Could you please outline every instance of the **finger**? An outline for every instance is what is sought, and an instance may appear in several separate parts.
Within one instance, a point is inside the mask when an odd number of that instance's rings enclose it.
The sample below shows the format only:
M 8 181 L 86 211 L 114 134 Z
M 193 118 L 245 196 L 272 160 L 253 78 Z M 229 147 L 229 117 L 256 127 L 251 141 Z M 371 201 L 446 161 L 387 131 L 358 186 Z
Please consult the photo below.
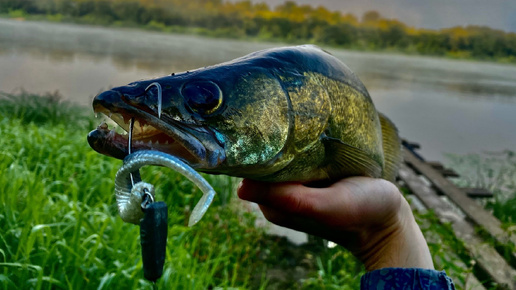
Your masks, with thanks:
M 353 177 L 336 182 L 333 186 L 335 191 L 341 193 L 337 198 L 336 202 L 327 206 L 330 206 L 325 209 L 329 212 L 335 212 L 340 209 L 336 206 L 346 204 L 350 206 L 347 209 L 350 218 L 358 219 L 364 224 L 368 224 L 381 223 L 390 218 L 397 213 L 401 204 L 402 196 L 396 186 L 390 182 L 382 179 L 376 179 L 365 177 Z
M 394 185 L 385 180 L 363 177 L 354 177 L 344 179 L 326 188 L 313 188 L 294 183 L 270 184 L 265 184 L 257 197 L 257 202 L 290 215 L 300 217 L 306 217 L 331 227 L 338 227 L 350 229 L 357 229 L 375 224 L 383 224 L 387 219 L 391 219 L 397 212 L 399 205 L 399 192 Z
M 313 214 L 316 209 L 317 200 L 320 199 L 320 189 L 311 188 L 297 183 L 267 183 L 254 181 L 245 179 L 241 184 L 238 190 L 238 194 L 240 198 L 260 204 L 271 208 L 280 209 L 289 213 L 308 215 Z
M 395 186 L 385 180 L 362 177 L 352 177 L 338 182 L 327 188 L 312 188 L 296 183 L 267 183 L 249 180 L 245 179 L 239 189 L 239 196 L 243 199 L 254 202 L 293 216 L 310 218 L 323 224 L 334 227 L 355 228 L 355 229 L 374 224 L 383 223 L 386 219 L 390 219 L 396 213 L 399 206 L 399 192 Z
M 259 205 L 260 209 L 267 220 L 279 226 L 285 227 L 299 231 L 307 232 L 308 233 L 312 233 L 314 228 L 320 228 L 320 225 L 315 222 L 314 220 L 307 217 L 301 217 L 297 215 L 293 215 L 282 210 L 277 209 L 262 205 Z
M 255 181 L 248 179 L 243 179 L 239 186 L 237 190 L 238 197 L 242 199 L 253 202 L 257 202 L 263 194 L 263 193 L 267 191 L 268 185 L 267 183 Z
M 304 186 L 298 183 L 290 183 L 286 182 L 282 183 L 271 183 L 256 181 L 248 179 L 244 179 L 241 183 L 237 191 L 239 197 L 242 199 L 254 202 L 261 204 L 269 204 L 273 203 L 277 200 L 279 196 L 291 194 L 295 192 L 304 192 L 306 191 Z
M 335 242 L 345 246 L 353 245 L 356 241 L 356 236 L 352 234 L 348 234 L 343 228 L 336 228 L 329 226 L 325 223 L 321 223 L 314 219 L 309 217 L 301 217 L 297 215 L 288 214 L 283 211 L 272 208 L 266 206 L 260 205 L 260 208 L 267 220 L 279 226 L 286 227 L 295 230 L 318 236 Z

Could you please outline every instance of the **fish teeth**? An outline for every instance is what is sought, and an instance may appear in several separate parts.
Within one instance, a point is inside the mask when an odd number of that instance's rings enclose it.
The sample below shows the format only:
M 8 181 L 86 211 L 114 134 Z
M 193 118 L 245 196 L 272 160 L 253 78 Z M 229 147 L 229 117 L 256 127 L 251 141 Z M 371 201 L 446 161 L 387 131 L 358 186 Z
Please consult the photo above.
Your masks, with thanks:
M 152 127 L 146 124 L 141 127 L 142 132 L 146 132 L 150 130 L 151 127 L 152 129 Z
M 122 115 L 124 123 L 128 124 L 132 117 L 124 115 Z
M 102 122 L 97 128 L 99 129 L 106 130 L 108 129 L 108 125 L 104 122 Z
M 136 131 L 141 130 L 140 127 L 141 127 L 139 121 L 137 120 L 136 119 L 133 123 L 133 130 Z

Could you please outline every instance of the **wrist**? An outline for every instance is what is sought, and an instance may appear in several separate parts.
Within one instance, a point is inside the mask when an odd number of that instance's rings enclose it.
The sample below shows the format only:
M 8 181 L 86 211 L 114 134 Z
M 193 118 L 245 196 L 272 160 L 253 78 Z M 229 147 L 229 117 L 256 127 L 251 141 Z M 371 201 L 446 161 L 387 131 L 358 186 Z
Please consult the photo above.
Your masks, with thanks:
M 364 235 L 362 239 L 365 245 L 357 254 L 364 264 L 367 271 L 372 271 L 378 269 L 389 267 L 406 268 L 419 268 L 434 269 L 433 262 L 427 244 L 421 231 L 417 224 L 407 201 L 402 197 L 399 211 L 388 221 L 380 228 L 370 228 Z

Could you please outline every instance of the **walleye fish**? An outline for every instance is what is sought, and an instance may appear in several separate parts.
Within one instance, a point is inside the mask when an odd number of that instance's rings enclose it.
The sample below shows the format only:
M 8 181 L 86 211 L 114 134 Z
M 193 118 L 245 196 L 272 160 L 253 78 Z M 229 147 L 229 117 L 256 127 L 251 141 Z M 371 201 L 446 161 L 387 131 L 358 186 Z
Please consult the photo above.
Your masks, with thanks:
M 198 171 L 242 177 L 271 182 L 296 181 L 305 183 L 322 181 L 329 182 L 350 176 L 369 176 L 394 181 L 401 160 L 400 141 L 395 126 L 384 116 L 377 112 L 367 90 L 355 74 L 338 59 L 316 46 L 305 45 L 264 50 L 221 64 L 149 80 L 138 81 L 106 91 L 96 96 L 93 102 L 94 112 L 105 114 L 125 130 L 129 131 L 129 119 L 134 118 L 132 151 L 157 150 L 177 157 Z M 102 124 L 88 135 L 89 144 L 95 150 L 106 155 L 121 159 L 128 155 L 127 135 L 119 134 Z

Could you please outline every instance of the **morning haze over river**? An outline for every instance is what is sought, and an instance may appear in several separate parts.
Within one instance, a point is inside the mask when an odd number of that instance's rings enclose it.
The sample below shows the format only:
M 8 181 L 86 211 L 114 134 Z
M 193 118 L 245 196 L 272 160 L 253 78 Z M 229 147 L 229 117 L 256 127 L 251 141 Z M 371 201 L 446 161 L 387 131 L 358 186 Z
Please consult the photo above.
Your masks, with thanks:
M 31 93 L 41 93 L 59 91 L 64 98 L 85 106 L 91 111 L 91 101 L 94 95 L 103 90 L 142 79 L 151 78 L 223 62 L 257 50 L 286 45 L 278 43 L 253 42 L 158 33 L 134 30 L 8 20 L 0 19 L 0 92 L 15 93 L 23 89 Z M 365 53 L 324 47 L 348 65 L 361 79 L 369 91 L 378 110 L 390 117 L 397 126 L 402 137 L 421 144 L 423 156 L 430 160 L 445 160 L 443 153 L 480 153 L 486 151 L 516 150 L 516 66 L 483 62 L 467 61 L 376 53 Z

